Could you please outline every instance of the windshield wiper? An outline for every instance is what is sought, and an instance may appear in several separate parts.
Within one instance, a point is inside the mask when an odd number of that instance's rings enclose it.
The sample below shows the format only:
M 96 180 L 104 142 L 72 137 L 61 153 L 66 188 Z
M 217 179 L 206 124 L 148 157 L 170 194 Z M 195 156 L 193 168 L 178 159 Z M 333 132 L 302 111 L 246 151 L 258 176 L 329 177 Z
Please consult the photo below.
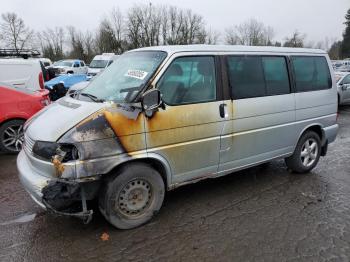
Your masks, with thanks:
M 104 99 L 101 99 L 91 94 L 85 93 L 80 93 L 79 95 L 85 96 L 89 98 L 93 101 L 99 103 L 101 103 L 105 101 Z

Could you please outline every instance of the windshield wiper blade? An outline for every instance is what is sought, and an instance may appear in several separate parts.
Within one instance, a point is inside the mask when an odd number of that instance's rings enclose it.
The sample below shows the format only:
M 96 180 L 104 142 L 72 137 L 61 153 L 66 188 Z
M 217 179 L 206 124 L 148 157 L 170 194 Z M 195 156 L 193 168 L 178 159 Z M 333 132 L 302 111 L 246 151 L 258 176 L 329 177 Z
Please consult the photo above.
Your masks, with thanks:
M 91 94 L 85 93 L 80 93 L 79 95 L 85 96 L 89 98 L 93 101 L 95 102 L 99 102 L 100 103 L 106 101 L 103 99 L 97 98 L 97 97 Z

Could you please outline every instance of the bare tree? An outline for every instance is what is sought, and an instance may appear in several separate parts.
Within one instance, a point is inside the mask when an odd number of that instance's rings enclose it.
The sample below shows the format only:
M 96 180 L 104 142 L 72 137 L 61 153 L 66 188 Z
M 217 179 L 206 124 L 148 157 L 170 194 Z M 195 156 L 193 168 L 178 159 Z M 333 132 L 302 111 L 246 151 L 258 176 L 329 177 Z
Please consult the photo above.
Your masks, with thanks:
M 232 26 L 226 29 L 225 41 L 227 44 L 231 44 L 236 45 L 234 44 L 247 45 L 272 45 L 272 40 L 274 36 L 274 32 L 273 28 L 269 26 L 265 26 L 264 24 L 260 22 L 255 19 L 251 19 L 236 26 Z
M 136 5 L 129 10 L 127 18 L 127 36 L 130 42 L 132 48 L 140 47 L 145 46 L 151 46 L 158 45 L 162 42 L 161 40 L 162 34 L 161 29 L 165 19 L 161 16 L 164 14 L 163 8 L 160 6 L 154 6 L 151 4 L 148 5 Z
M 225 43 L 230 45 L 234 45 L 241 44 L 240 39 L 237 34 L 236 29 L 234 27 L 230 27 L 225 29 Z
M 98 52 L 102 53 L 105 52 L 117 52 L 117 44 L 115 40 L 115 37 L 113 29 L 111 23 L 107 20 L 109 19 L 103 19 L 100 23 L 99 27 L 97 31 L 95 39 L 96 45 Z
M 0 35 L 2 36 L 2 40 L 7 47 L 12 48 L 16 50 L 16 52 L 20 52 L 22 49 L 30 47 L 30 44 L 32 44 L 33 37 L 34 35 L 34 31 L 25 26 L 24 21 L 19 17 L 18 17 L 16 13 L 5 13 L 1 15 L 2 21 L 0 24 Z
M 292 35 L 291 37 L 287 37 L 285 42 L 283 46 L 286 47 L 304 47 L 304 45 L 305 35 L 301 34 L 296 30 Z
M 168 44 L 172 45 L 177 44 L 181 44 L 183 40 L 182 39 L 181 31 L 185 23 L 185 19 L 184 16 L 183 11 L 178 9 L 177 7 L 171 6 L 167 8 L 166 12 L 165 19 L 163 22 L 163 34 L 164 44 Z
M 204 44 L 208 44 L 212 45 L 213 44 L 217 44 L 218 40 L 219 40 L 220 34 L 218 31 L 213 30 L 210 28 L 208 29 L 204 29 L 198 33 L 197 38 L 197 43 Z
M 162 24 L 163 40 L 164 44 L 168 44 L 172 45 L 179 44 L 186 44 L 203 43 L 207 42 L 208 38 L 208 33 L 205 29 L 203 17 L 199 15 L 194 13 L 190 10 L 185 10 L 172 6 L 166 7 L 166 9 Z M 214 32 L 210 32 L 211 41 L 212 43 L 215 37 Z
M 342 41 L 334 41 L 330 48 L 329 47 L 328 53 L 331 59 L 338 60 L 342 58 L 341 55 L 341 51 Z
M 78 58 L 83 60 L 87 62 L 91 61 L 91 60 L 95 54 L 94 49 L 94 42 L 92 33 L 88 31 L 87 30 L 85 34 L 74 27 L 70 25 L 67 29 L 67 31 L 68 29 L 70 49 L 71 48 L 69 55 L 72 58 Z
M 65 33 L 63 28 L 61 27 L 57 27 L 53 29 L 47 28 L 47 29 L 43 31 L 38 33 L 38 40 L 39 40 L 43 56 L 49 58 L 53 60 L 58 60 L 63 58 L 64 56 L 64 51 Z

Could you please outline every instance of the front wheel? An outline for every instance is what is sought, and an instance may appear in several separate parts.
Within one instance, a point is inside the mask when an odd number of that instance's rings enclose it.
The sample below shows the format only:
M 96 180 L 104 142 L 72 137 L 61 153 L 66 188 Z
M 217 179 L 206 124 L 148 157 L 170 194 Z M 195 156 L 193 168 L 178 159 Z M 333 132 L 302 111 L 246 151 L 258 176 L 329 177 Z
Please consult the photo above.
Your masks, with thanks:
M 312 131 L 306 131 L 300 138 L 293 154 L 293 155 L 285 159 L 286 164 L 293 172 L 300 173 L 306 173 L 312 170 L 317 164 L 319 160 L 321 152 L 321 143 L 320 138 L 318 134 Z
M 22 148 L 23 141 L 24 139 L 24 135 L 23 126 L 25 121 L 23 120 L 10 120 L 2 125 L 0 128 L 0 148 L 3 152 L 8 153 L 18 153 Z
M 101 212 L 104 216 L 111 224 L 120 229 L 131 229 L 146 223 L 158 212 L 162 205 L 165 192 L 165 188 L 163 180 L 160 174 L 154 169 L 148 165 L 141 163 L 134 163 L 125 166 L 111 179 L 107 182 L 101 193 L 99 200 L 99 207 Z

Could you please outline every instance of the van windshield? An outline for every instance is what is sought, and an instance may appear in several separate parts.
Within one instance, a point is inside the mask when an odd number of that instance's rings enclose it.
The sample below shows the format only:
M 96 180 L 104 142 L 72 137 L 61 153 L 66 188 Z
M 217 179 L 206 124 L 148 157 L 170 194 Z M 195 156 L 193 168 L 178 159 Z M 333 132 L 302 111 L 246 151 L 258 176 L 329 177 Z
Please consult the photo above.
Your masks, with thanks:
M 89 66 L 91 68 L 104 68 L 106 67 L 109 60 L 92 60 Z
M 123 54 L 112 64 L 89 84 L 86 88 L 82 90 L 81 94 L 85 94 L 85 98 L 87 96 L 94 97 L 99 100 L 112 101 L 119 103 L 124 103 L 131 102 L 148 81 L 153 75 L 159 66 L 166 57 L 168 53 L 161 51 L 137 51 Z M 81 99 L 79 95 L 77 99 Z

